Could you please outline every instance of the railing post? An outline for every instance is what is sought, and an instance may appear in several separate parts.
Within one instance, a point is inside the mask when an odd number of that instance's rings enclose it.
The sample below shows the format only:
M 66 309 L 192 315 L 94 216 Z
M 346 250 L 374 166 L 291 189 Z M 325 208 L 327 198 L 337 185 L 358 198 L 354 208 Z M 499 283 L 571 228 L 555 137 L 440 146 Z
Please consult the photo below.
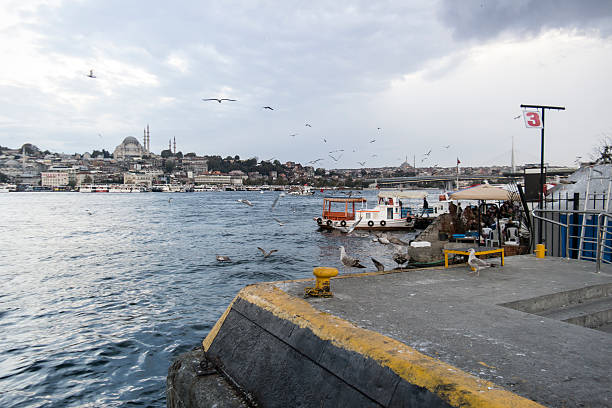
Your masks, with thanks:
M 570 212 L 566 213 L 566 235 L 565 233 L 566 243 L 565 247 L 566 249 L 566 259 L 570 259 L 571 258 L 569 245 L 570 245 Z
M 605 214 L 599 214 L 597 217 L 597 242 L 596 249 L 597 253 L 596 258 L 596 272 L 598 273 L 600 272 L 601 262 L 601 249 L 602 245 L 601 238 L 602 234 L 601 233 L 601 222 L 602 216 Z

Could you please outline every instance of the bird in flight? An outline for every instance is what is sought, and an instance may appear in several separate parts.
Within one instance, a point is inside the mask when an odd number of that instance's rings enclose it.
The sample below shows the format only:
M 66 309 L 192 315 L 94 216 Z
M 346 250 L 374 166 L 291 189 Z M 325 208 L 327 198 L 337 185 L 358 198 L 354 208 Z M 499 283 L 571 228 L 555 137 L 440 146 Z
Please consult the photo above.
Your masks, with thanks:
M 344 152 L 344 149 L 339 149 L 331 151 L 328 153 L 332 154 L 330 153 L 340 152 Z
M 275 110 L 271 107 L 269 106 L 266 106 L 262 107 L 262 109 Z
M 377 127 L 377 130 L 381 130 L 381 128 L 379 127 Z
M 342 154 L 336 158 L 337 157 L 335 157 L 330 154 L 329 153 L 329 157 L 331 157 L 336 163 L 342 156 Z
M 327 143 L 327 141 L 324 137 L 323 139 L 324 143 Z
M 450 148 L 450 145 L 445 145 L 447 146 L 443 146 L 443 148 L 448 149 Z
M 426 153 L 423 155 L 428 156 L 429 156 L 432 150 L 431 149 Z
M 306 123 L 305 126 L 308 127 L 312 127 L 310 124 Z
M 206 101 L 217 101 L 218 103 L 222 103 L 222 101 L 238 101 L 234 99 L 224 98 L 204 98 L 201 100 Z
M 307 163 L 310 164 L 314 164 L 318 162 L 323 160 L 322 158 L 318 158 L 320 159 L 313 160 Z
M 245 204 L 252 207 L 253 205 L 249 200 L 245 199 L 238 199 L 237 202 Z
M 364 166 L 366 162 L 367 161 L 362 161 L 364 162 L 357 162 L 360 166 Z
M 371 158 L 372 157 L 377 157 L 377 154 L 372 154 Z
M 298 135 L 298 133 L 293 133 L 295 134 L 290 134 L 291 137 L 294 137 Z
M 377 139 L 373 139 L 368 143 L 374 143 L 376 140 Z
M 283 222 L 277 218 L 273 217 L 273 221 L 274 219 L 279 225 L 280 226 L 284 226 L 284 222 Z
M 97 77 L 93 74 L 93 70 L 90 70 L 89 74 L 85 76 L 92 78 L 96 78 Z
M 521 116 L 522 115 L 517 115 L 519 116 L 514 117 L 515 120 L 520 118 Z
M 277 249 L 273 249 L 269 251 L 267 251 L 260 247 L 256 247 L 262 252 L 264 258 L 268 258 L 271 254 L 278 251 Z

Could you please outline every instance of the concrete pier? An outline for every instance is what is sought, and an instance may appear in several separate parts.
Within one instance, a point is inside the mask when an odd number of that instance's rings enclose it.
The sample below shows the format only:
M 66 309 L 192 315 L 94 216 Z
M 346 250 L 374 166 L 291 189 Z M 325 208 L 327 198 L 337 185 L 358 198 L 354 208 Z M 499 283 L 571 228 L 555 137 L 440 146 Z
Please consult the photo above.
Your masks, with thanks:
M 303 406 L 308 407 L 370 406 L 375 407 L 579 407 L 612 407 L 612 335 L 610 331 L 609 312 L 612 308 L 612 269 L 594 273 L 594 263 L 554 258 L 537 259 L 531 255 L 506 257 L 506 266 L 486 269 L 477 276 L 469 276 L 467 266 L 388 273 L 368 273 L 332 278 L 333 299 L 303 299 L 304 286 L 312 286 L 312 280 L 270 283 L 248 286 L 241 291 L 204 341 L 203 347 L 206 357 L 261 407 Z

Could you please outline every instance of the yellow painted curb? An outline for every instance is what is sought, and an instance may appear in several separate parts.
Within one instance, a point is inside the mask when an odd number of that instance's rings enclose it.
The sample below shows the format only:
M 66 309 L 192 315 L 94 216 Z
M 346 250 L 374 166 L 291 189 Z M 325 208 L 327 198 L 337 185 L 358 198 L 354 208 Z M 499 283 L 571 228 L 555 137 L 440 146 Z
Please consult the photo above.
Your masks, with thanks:
M 323 340 L 331 341 L 335 346 L 358 353 L 377 362 L 383 366 L 387 367 L 409 383 L 424 388 L 437 395 L 452 406 L 461 407 L 492 407 L 505 408 L 542 407 L 544 406 L 506 390 L 491 382 L 478 378 L 444 362 L 425 355 L 403 343 L 373 331 L 360 328 L 345 320 L 313 308 L 307 301 L 289 295 L 272 284 L 259 284 L 245 287 L 237 296 L 203 342 L 204 349 L 208 351 L 235 300 L 240 298 L 270 312 L 277 317 L 291 322 L 299 327 L 311 330 L 315 335 Z

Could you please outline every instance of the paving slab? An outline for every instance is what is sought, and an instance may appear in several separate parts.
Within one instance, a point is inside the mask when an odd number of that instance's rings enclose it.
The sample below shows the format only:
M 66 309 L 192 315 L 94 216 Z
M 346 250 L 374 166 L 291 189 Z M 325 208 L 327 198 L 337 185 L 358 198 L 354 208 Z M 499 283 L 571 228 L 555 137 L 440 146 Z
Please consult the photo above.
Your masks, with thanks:
M 423 353 L 541 404 L 558 407 L 612 407 L 612 336 L 609 332 L 596 330 L 513 309 L 501 304 L 592 286 L 612 283 L 612 269 L 604 265 L 601 273 L 595 273 L 594 263 L 553 257 L 537 259 L 532 255 L 506 257 L 506 266 L 485 269 L 477 276 L 468 275 L 468 267 L 441 268 L 386 274 L 362 275 L 332 279 L 333 298 L 325 299 L 311 298 L 306 300 L 315 308 L 346 320 L 359 327 L 374 331 L 399 341 Z M 312 285 L 312 281 L 278 282 L 276 286 L 291 295 L 302 298 L 304 287 Z

